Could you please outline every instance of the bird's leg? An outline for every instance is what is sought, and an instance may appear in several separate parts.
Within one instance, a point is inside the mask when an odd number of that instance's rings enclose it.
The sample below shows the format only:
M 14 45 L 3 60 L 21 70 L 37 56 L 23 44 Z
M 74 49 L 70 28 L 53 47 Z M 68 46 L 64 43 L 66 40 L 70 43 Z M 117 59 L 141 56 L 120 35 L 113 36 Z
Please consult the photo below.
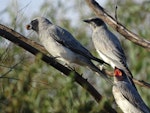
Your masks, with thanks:
M 55 60 L 58 58 L 59 58 L 59 56 L 55 56 L 55 57 L 50 54 L 48 54 L 49 57 Z
M 63 64 L 71 70 L 75 70 L 75 68 L 70 66 L 66 63 Z
M 51 57 L 55 60 L 60 57 L 58 56 L 54 57 Z

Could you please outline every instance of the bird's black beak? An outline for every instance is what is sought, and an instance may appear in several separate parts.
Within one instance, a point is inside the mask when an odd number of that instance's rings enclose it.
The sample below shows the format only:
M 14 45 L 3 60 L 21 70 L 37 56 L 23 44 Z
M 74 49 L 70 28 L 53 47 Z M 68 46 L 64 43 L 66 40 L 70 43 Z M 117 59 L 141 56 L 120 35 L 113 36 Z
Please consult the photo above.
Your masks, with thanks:
M 83 22 L 88 23 L 90 23 L 90 20 L 83 20 Z

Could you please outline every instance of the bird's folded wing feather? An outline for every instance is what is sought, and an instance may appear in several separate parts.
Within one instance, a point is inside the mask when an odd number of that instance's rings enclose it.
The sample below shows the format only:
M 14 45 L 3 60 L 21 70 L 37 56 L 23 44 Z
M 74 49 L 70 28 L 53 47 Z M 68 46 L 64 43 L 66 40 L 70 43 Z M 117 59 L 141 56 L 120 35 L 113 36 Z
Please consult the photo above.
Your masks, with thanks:
M 120 91 L 124 97 L 125 98 L 132 104 L 136 106 L 138 108 L 145 113 L 145 112 L 148 113 L 150 112 L 149 109 L 145 104 L 141 98 L 139 94 L 136 89 L 129 84 L 125 82 L 120 84 L 119 83 L 118 87 Z M 149 112 L 146 112 L 147 111 Z
M 98 47 L 96 48 L 99 48 L 100 52 L 106 56 L 107 57 L 115 61 L 119 61 L 124 64 L 125 62 L 126 64 L 126 58 L 123 50 L 122 49 L 121 45 L 118 39 L 117 38 L 112 32 L 108 31 L 103 31 L 103 34 L 102 34 L 98 32 L 95 33 L 95 37 L 97 37 L 100 39 L 96 40 L 95 41 L 96 45 L 94 45 Z
M 58 27 L 54 29 L 50 29 L 49 32 L 50 35 L 53 39 L 67 48 L 68 48 L 74 52 L 84 56 L 87 57 L 92 57 L 91 53 L 78 42 L 69 32 L 57 26 Z

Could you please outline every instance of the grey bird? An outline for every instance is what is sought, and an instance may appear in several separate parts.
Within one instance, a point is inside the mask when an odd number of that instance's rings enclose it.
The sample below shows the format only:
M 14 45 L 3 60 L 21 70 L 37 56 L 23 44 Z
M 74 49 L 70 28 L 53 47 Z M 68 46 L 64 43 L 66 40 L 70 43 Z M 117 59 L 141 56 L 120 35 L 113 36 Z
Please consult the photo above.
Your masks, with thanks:
M 105 62 L 95 57 L 84 47 L 73 37 L 71 33 L 70 33 L 66 30 L 56 25 L 55 25 L 46 18 L 44 17 L 39 17 L 31 21 L 31 23 L 27 25 L 27 29 L 30 30 L 32 29 L 33 30 L 39 35 L 39 39 L 40 41 L 48 52 L 54 57 L 55 57 L 59 60 L 63 61 L 63 62 L 68 64 L 73 63 L 83 66 L 87 66 L 88 67 L 94 71 L 98 73 L 104 78 L 105 78 L 106 80 L 107 76 L 103 74 L 101 70 L 93 64 L 91 60 L 97 61 L 97 62 L 101 63 L 105 63 Z
M 128 79 L 127 78 L 126 74 L 121 70 L 117 69 L 115 69 L 114 74 L 114 84 L 112 90 L 115 100 L 117 104 L 121 109 L 124 113 L 150 113 L 150 110 L 144 102 L 136 89 L 130 84 Z
M 126 58 L 125 54 L 120 43 L 120 42 L 116 36 L 108 29 L 106 25 L 100 18 L 95 17 L 86 20 L 82 20 L 85 22 L 89 24 L 90 24 L 91 27 L 93 31 L 92 36 L 92 41 L 94 45 L 96 50 L 102 59 L 107 63 L 111 65 L 114 69 L 117 68 L 121 69 L 125 71 L 126 75 L 128 75 L 131 83 L 132 84 L 135 86 L 132 80 L 131 80 L 133 77 L 127 65 Z

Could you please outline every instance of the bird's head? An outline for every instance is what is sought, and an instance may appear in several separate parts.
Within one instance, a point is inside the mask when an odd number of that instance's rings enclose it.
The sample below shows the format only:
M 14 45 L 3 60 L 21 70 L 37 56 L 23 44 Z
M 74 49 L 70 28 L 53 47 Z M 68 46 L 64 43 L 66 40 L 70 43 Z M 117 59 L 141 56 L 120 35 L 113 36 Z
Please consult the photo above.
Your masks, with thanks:
M 92 28 L 96 28 L 96 27 L 105 25 L 105 23 L 99 18 L 95 17 L 93 18 L 92 18 L 84 20 L 83 21 L 91 25 Z
M 114 73 L 114 77 L 116 81 L 121 81 L 125 80 L 126 76 L 125 72 L 123 70 L 116 68 L 115 67 Z
M 29 30 L 33 30 L 37 32 L 38 34 L 39 30 L 39 27 L 41 27 L 45 25 L 43 24 L 48 25 L 46 24 L 51 23 L 47 18 L 43 17 L 38 17 L 34 19 L 27 25 L 26 24 L 26 29 Z
M 39 31 L 38 24 L 39 26 L 39 22 L 38 19 L 35 19 L 31 21 L 30 24 L 26 25 L 26 29 L 29 30 L 33 30 L 37 32 Z

